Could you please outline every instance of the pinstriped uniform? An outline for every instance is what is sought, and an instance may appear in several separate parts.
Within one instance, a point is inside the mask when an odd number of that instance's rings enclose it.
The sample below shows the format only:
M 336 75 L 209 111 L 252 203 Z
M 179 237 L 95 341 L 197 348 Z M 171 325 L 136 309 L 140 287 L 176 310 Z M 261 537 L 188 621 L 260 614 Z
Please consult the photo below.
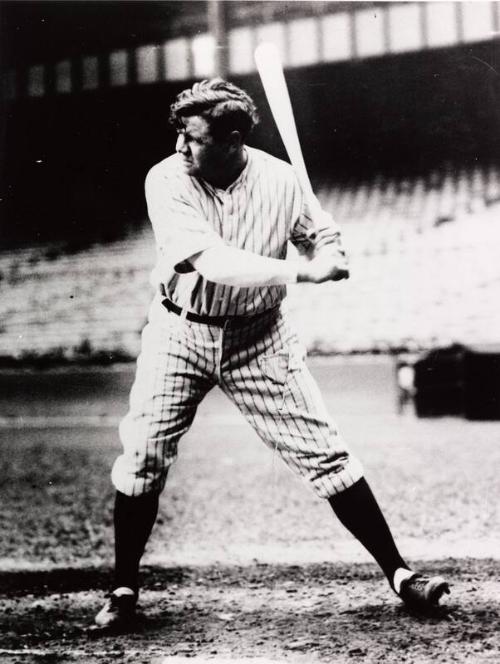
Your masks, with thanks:
M 151 169 L 146 181 L 148 208 L 158 246 L 158 261 L 152 277 L 158 288 L 143 335 L 136 376 L 130 397 L 130 410 L 119 426 L 124 451 L 114 464 L 112 476 L 116 488 L 129 496 L 163 489 L 169 467 L 176 457 L 178 442 L 191 425 L 198 405 L 209 390 L 217 384 L 237 406 L 264 442 L 277 451 L 292 470 L 310 482 L 319 496 L 326 498 L 348 488 L 362 476 L 361 464 L 350 453 L 327 412 L 317 386 L 304 362 L 304 352 L 280 304 L 286 294 L 285 287 L 234 288 L 208 282 L 191 268 L 187 260 L 196 253 L 222 243 L 274 258 L 285 258 L 288 240 L 303 249 L 307 248 L 307 231 L 312 226 L 291 166 L 260 151 L 246 147 L 248 158 L 245 169 L 227 190 L 217 190 L 206 182 L 183 173 L 176 154 Z M 194 322 L 166 310 L 161 302 L 166 297 L 186 311 L 208 316 L 227 316 L 226 322 L 216 325 Z
M 308 242 L 306 235 L 312 223 L 302 209 L 304 199 L 289 165 L 261 151 L 246 147 L 248 158 L 246 167 L 234 183 L 226 190 L 219 190 L 202 180 L 184 175 L 179 166 L 179 155 L 173 155 L 154 167 L 147 177 L 146 186 L 149 212 L 157 242 L 159 259 L 153 278 L 158 283 L 163 283 L 168 298 L 182 306 L 187 303 L 192 311 L 213 316 L 224 315 L 250 315 L 270 308 L 282 300 L 286 291 L 284 285 L 259 288 L 234 288 L 209 282 L 198 274 L 195 281 L 183 271 L 191 269 L 185 264 L 185 259 L 200 251 L 223 243 L 271 258 L 285 258 L 288 240 L 305 248 Z

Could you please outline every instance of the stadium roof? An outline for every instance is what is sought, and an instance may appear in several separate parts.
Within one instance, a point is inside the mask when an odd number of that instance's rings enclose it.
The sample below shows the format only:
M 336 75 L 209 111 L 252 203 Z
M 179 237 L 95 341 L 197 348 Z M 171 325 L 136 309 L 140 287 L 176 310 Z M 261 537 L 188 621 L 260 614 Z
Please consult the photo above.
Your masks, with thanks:
M 0 0 L 0 17 L 1 21 L 4 67 L 24 65 L 38 61 L 45 62 L 62 57 L 70 57 L 82 53 L 134 46 L 180 36 L 192 35 L 207 29 L 207 14 L 208 2 L 200 0 L 181 1 L 135 0 L 49 0 Z M 227 15 L 228 24 L 232 26 L 255 24 L 301 16 L 322 14 L 381 4 L 377 2 L 333 2 L 302 0 L 279 1 L 275 0 L 229 0 L 223 5 Z

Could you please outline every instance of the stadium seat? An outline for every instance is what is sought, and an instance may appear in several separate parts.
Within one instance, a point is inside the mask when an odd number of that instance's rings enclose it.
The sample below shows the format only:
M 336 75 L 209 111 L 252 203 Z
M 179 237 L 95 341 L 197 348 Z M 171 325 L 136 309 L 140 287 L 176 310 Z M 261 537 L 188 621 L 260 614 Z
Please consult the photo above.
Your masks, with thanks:
M 438 343 L 498 342 L 500 287 L 500 264 L 497 257 L 500 244 L 500 168 L 489 166 L 477 167 L 448 170 L 399 179 L 376 176 L 372 179 L 347 184 L 322 182 L 317 192 L 324 207 L 332 213 L 343 227 L 344 243 L 350 257 L 351 276 L 347 282 L 317 286 L 302 284 L 289 287 L 288 305 L 299 331 L 310 352 L 379 352 L 427 349 Z M 140 333 L 152 294 L 149 275 L 155 259 L 153 234 L 149 227 L 116 242 L 93 245 L 83 251 L 66 254 L 61 243 L 0 252 L 0 316 L 0 355 L 6 358 L 60 352 L 71 359 L 83 347 L 94 353 L 104 350 L 134 357 L 138 353 Z

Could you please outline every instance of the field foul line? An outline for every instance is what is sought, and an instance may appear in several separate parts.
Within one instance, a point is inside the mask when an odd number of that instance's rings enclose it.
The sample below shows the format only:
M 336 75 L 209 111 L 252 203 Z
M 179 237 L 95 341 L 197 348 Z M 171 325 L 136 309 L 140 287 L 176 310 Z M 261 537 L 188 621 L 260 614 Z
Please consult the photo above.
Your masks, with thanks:
M 10 417 L 0 417 L 0 429 L 53 428 L 94 427 L 117 427 L 122 417 L 112 416 L 90 416 L 21 416 L 9 418 Z
M 0 417 L 0 430 L 27 429 L 68 428 L 74 428 L 78 427 L 89 428 L 114 428 L 118 427 L 123 416 L 97 415 L 60 415 L 36 416 L 26 415 L 28 416 Z M 216 414 L 205 412 L 198 413 L 198 420 L 204 421 L 208 420 L 215 425 L 220 426 L 231 425 L 238 422 L 240 415 L 236 412 L 228 414 Z

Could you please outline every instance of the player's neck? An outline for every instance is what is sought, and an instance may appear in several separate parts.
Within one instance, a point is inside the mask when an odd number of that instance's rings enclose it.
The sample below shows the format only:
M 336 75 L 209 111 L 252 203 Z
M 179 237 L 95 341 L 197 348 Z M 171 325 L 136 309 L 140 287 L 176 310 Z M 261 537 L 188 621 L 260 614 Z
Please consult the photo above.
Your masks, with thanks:
M 220 172 L 211 174 L 210 179 L 206 179 L 212 186 L 218 189 L 226 189 L 232 185 L 242 172 L 247 164 L 248 158 L 246 150 L 243 147 L 230 162 L 225 164 L 224 168 L 220 168 Z

